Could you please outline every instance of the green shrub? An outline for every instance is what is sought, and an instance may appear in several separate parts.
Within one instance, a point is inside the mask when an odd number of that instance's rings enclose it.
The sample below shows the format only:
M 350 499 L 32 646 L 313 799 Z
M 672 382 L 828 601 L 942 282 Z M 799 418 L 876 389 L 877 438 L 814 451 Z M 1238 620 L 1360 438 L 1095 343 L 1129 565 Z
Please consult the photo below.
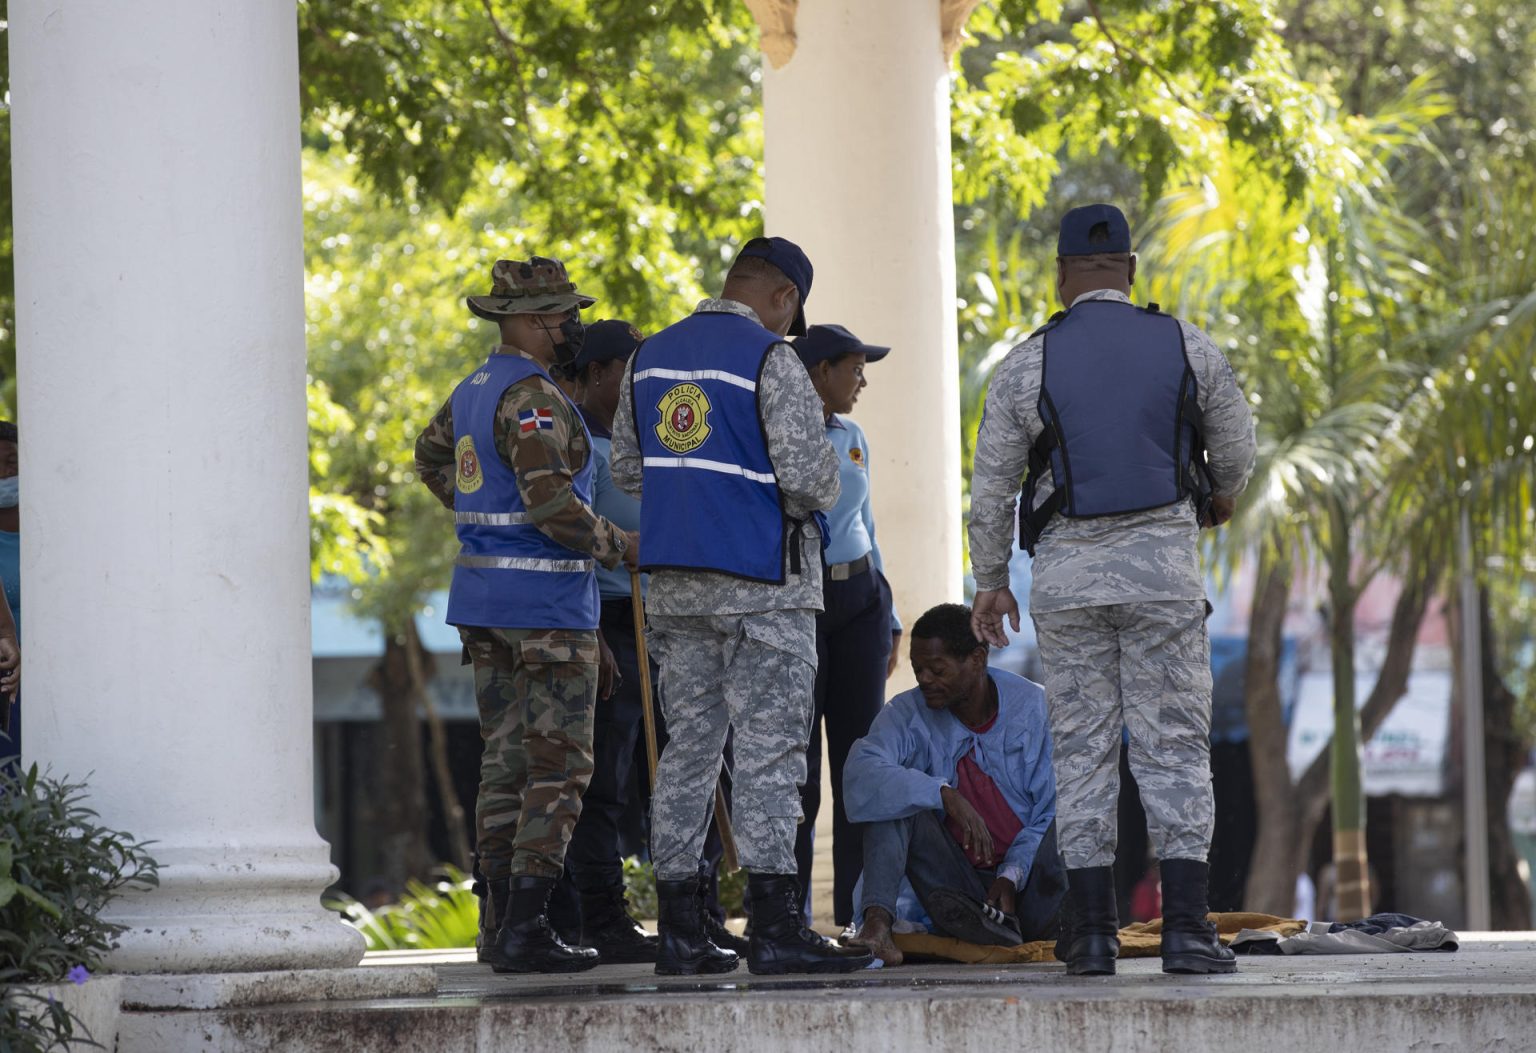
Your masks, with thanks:
M 99 824 L 97 812 L 86 806 L 86 786 L 40 773 L 35 764 L 22 776 L 0 773 L 0 985 L 6 992 L 0 1007 L 0 1053 L 42 1051 L 69 1042 L 78 1021 L 58 1003 L 16 985 L 87 981 L 125 928 L 101 920 L 101 910 L 124 887 L 150 888 L 158 883 L 157 867 L 143 843 Z
M 365 935 L 368 950 L 440 950 L 473 947 L 478 929 L 479 900 L 473 893 L 471 879 L 456 868 L 445 865 L 442 869 L 444 876 L 430 886 L 415 880 L 408 882 L 406 893 L 399 903 L 372 910 L 349 896 L 341 895 L 328 904 Z
M 478 930 L 479 900 L 472 892 L 472 879 L 451 865 L 442 866 L 442 877 L 430 885 L 415 880 L 408 882 L 406 894 L 396 903 L 373 910 L 351 897 L 340 893 L 326 904 L 364 934 L 368 951 L 395 950 L 447 950 L 473 947 Z M 639 918 L 655 919 L 658 907 L 652 864 L 631 857 L 622 862 L 630 912 Z M 729 916 L 741 916 L 747 872 L 738 871 L 720 878 L 720 899 Z

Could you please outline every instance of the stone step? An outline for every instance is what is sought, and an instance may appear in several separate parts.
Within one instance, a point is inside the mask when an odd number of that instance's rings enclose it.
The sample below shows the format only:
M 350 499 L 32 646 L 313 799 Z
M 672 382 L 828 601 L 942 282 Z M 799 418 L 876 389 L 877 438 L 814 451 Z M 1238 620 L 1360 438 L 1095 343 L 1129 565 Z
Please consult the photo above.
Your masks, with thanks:
M 1156 959 L 1124 960 L 1113 978 L 1070 978 L 1059 965 L 984 966 L 920 965 L 834 977 L 755 977 L 744 971 L 710 978 L 661 978 L 643 966 L 605 966 L 577 976 L 498 976 L 463 952 L 369 956 L 370 969 L 433 967 L 437 979 L 435 995 L 122 1013 L 118 1053 L 225 1051 L 448 1053 L 675 1050 L 828 1051 L 952 1049 L 990 1053 L 1013 1049 L 1198 1053 L 1326 1050 L 1335 1053 L 1395 1053 L 1436 1050 L 1470 1053 L 1536 1050 L 1536 944 L 1527 933 L 1467 937 L 1459 953 L 1243 958 L 1232 976 L 1197 978 L 1163 975 Z

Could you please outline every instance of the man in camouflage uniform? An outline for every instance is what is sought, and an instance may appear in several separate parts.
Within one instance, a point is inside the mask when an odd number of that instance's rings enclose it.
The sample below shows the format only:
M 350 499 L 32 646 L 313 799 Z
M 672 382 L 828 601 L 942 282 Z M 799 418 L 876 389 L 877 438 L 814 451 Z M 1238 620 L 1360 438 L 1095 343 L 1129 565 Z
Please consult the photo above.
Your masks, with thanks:
M 467 298 L 472 312 L 499 325 L 501 345 L 460 384 L 415 443 L 417 473 L 436 497 L 454 512 L 461 546 L 450 594 L 448 621 L 459 627 L 469 661 L 473 661 L 484 751 L 476 810 L 478 866 L 489 884 L 493 937 L 482 931 L 482 956 L 499 972 L 566 972 L 597 965 L 596 950 L 565 945 L 551 930 L 544 915 L 593 769 L 593 718 L 600 677 L 595 561 L 609 567 L 635 563 L 638 539 L 591 511 L 591 440 L 580 414 L 548 372 L 575 359 L 583 334 L 578 312 L 595 301 L 578 293 L 559 260 L 536 258 L 494 263 L 492 295 Z
M 839 948 L 801 925 L 794 850 L 816 672 L 815 615 L 822 607 L 821 531 L 814 514 L 834 506 L 840 492 L 839 469 L 814 387 L 784 335 L 804 332 L 803 304 L 811 285 L 811 265 L 799 248 L 782 238 L 750 240 L 731 267 L 720 299 L 704 300 L 690 317 L 647 339 L 624 373 L 613 429 L 611 472 L 617 486 L 642 500 L 643 568 L 652 570 L 647 602 L 650 638 L 661 667 L 663 709 L 670 737 L 660 761 L 652 806 L 652 849 L 661 907 L 658 973 L 732 971 L 738 957 L 709 940 L 699 907 L 699 863 L 728 730 L 734 729 L 733 815 L 740 862 L 748 869 L 753 925 L 747 963 L 753 973 L 840 972 L 868 966 L 871 955 Z
M 974 462 L 969 540 L 977 589 L 973 623 L 979 638 L 1003 646 L 1005 616 L 1017 630 L 1019 610 L 1009 588 L 1008 564 L 1020 478 L 1030 469 L 1019 519 L 1022 542 L 1035 553 L 1030 604 L 1045 672 L 1054 748 L 1060 845 L 1069 874 L 1072 935 L 1057 945 L 1073 974 L 1113 973 L 1118 944 L 1113 875 L 1122 726 L 1129 731 L 1129 754 L 1161 865 L 1164 895 L 1163 969 L 1172 972 L 1229 972 L 1235 966 L 1206 921 L 1208 852 L 1214 819 L 1209 763 L 1211 676 L 1197 530 L 1228 520 L 1254 466 L 1255 444 L 1250 410 L 1230 366 L 1206 334 L 1192 325 L 1129 301 L 1136 268 L 1126 219 L 1111 205 L 1074 208 L 1063 219 L 1058 248 L 1058 290 L 1068 309 L 1009 353 L 992 376 Z

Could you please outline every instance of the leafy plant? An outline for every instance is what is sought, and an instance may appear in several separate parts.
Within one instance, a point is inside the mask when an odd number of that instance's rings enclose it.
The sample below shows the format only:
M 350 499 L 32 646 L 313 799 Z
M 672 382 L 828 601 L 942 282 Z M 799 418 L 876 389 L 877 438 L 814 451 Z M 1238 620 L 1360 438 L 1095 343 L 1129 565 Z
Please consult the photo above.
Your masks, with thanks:
M 35 764 L 23 775 L 0 774 L 0 984 L 6 991 L 0 1006 L 0 1052 L 44 1050 L 72 1040 L 77 1019 L 55 1000 L 17 985 L 86 981 L 126 927 L 102 920 L 101 911 L 125 887 L 144 889 L 158 885 L 157 863 L 146 852 L 146 844 L 98 823 L 98 814 L 86 804 L 86 785 L 41 773 Z
M 443 877 L 431 885 L 411 879 L 400 902 L 373 910 L 349 896 L 342 895 L 327 905 L 341 913 L 343 919 L 364 933 L 369 951 L 388 950 L 440 950 L 473 947 L 478 930 L 479 900 L 472 891 L 472 879 L 456 868 L 446 864 L 442 869 Z

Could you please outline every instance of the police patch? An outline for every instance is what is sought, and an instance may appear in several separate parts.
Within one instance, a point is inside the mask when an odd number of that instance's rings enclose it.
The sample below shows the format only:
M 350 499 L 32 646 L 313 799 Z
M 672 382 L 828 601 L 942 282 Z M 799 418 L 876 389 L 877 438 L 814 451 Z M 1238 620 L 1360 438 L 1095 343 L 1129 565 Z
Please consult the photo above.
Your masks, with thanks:
M 485 482 L 479 459 L 471 435 L 465 435 L 456 442 L 455 452 L 457 468 L 456 477 L 456 487 L 459 492 L 468 494 L 478 491 Z
M 849 451 L 849 458 L 852 463 L 861 468 L 865 467 L 865 458 L 864 451 L 858 447 L 852 447 Z
M 660 420 L 655 427 L 656 434 L 664 447 L 677 454 L 685 454 L 698 448 L 706 441 L 711 431 L 707 421 L 711 406 L 703 390 L 693 383 L 681 383 L 668 390 L 658 404 Z

